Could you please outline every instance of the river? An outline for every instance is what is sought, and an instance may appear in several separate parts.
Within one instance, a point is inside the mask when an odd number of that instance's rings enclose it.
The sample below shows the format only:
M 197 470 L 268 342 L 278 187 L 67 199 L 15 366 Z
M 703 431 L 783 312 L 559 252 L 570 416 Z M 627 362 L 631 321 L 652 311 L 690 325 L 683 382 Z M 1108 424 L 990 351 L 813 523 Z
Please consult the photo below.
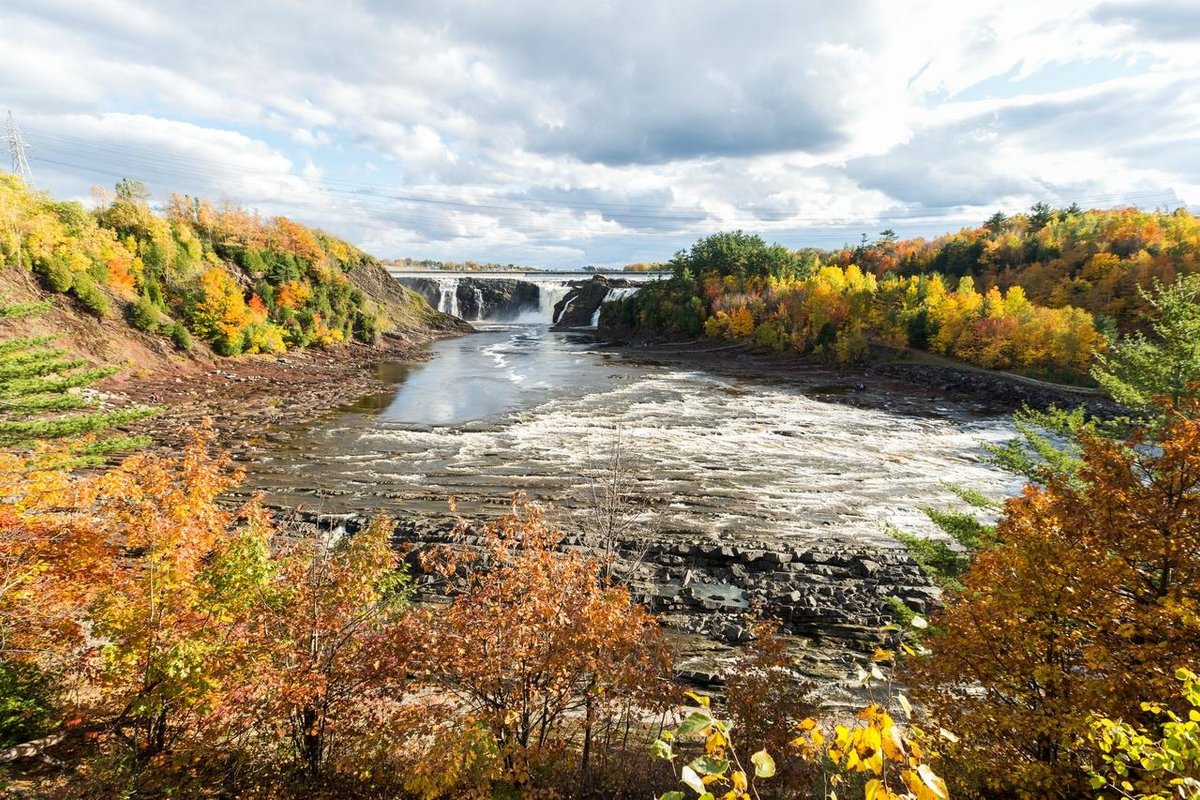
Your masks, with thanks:
M 423 363 L 380 365 L 380 374 L 396 386 L 390 393 L 366 398 L 309 427 L 285 431 L 249 465 L 248 488 L 265 491 L 269 502 L 334 513 L 380 509 L 398 515 L 445 516 L 449 496 L 457 499 L 459 512 L 467 516 L 500 514 L 514 490 L 554 505 L 565 527 L 589 512 L 592 482 L 604 478 L 616 450 L 630 498 L 654 530 L 692 539 L 730 541 L 754 539 L 892 544 L 885 526 L 934 533 L 920 507 L 955 503 L 947 483 L 962 484 L 999 498 L 1014 490 L 1014 480 L 985 463 L 981 443 L 999 441 L 1012 434 L 1007 418 L 963 402 L 933 400 L 915 389 L 855 385 L 851 377 L 817 369 L 789 380 L 731 375 L 672 365 L 641 362 L 595 344 L 590 337 L 529 325 L 484 325 L 478 334 L 435 342 Z

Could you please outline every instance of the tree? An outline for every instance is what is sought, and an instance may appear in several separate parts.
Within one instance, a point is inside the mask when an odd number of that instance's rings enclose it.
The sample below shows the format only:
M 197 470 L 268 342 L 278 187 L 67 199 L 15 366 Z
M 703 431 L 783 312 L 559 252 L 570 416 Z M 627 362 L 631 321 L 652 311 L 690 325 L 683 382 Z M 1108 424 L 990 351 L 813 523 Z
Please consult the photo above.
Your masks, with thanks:
M 451 559 L 448 573 L 466 572 L 465 585 L 449 606 L 424 616 L 428 646 L 428 678 L 461 701 L 462 711 L 486 726 L 500 754 L 505 780 L 518 785 L 528 783 L 531 769 L 577 734 L 580 742 L 580 769 L 586 773 L 596 739 L 620 722 L 661 703 L 670 665 L 658 625 L 648 612 L 632 602 L 628 590 L 602 580 L 603 563 L 574 551 L 558 552 L 562 533 L 546 525 L 541 508 L 518 500 L 510 514 L 484 527 L 482 557 L 467 563 Z
M 742 278 L 754 276 L 783 276 L 792 274 L 798 266 L 795 254 L 778 244 L 768 246 L 759 236 L 740 231 L 711 234 L 697 241 L 688 252 L 679 251 L 670 263 L 673 270 L 678 277 L 687 268 L 696 276 L 712 271 L 722 276 L 735 275 Z
M 385 518 L 377 518 L 364 530 L 349 535 L 315 531 L 287 543 L 276 556 L 269 597 L 263 607 L 257 608 L 250 638 L 264 655 L 253 682 L 258 688 L 250 719 L 265 719 L 288 740 L 295 762 L 311 779 L 320 776 L 336 753 L 335 744 L 352 745 L 355 734 L 371 736 L 372 731 L 360 728 L 365 705 L 397 702 L 406 675 L 405 658 L 412 647 L 407 624 L 407 577 L 389 540 L 395 526 Z
M 933 655 L 911 662 L 909 675 L 914 692 L 939 723 L 963 735 L 946 753 L 960 781 L 995 791 L 1021 790 L 1049 797 L 1069 797 L 1086 791 L 1080 767 L 1088 754 L 1081 749 L 1090 712 L 1126 719 L 1136 718 L 1141 700 L 1170 692 L 1176 667 L 1200 660 L 1200 622 L 1195 613 L 1200 592 L 1200 428 L 1193 406 L 1188 414 L 1170 413 L 1154 449 L 1140 435 L 1121 443 L 1085 433 L 1077 479 L 1050 473 L 1044 487 L 1028 486 L 1023 496 L 1009 502 L 996 530 L 997 545 L 978 553 L 960 591 L 933 622 L 936 631 L 925 640 Z
M 1030 208 L 1029 221 L 1030 231 L 1035 233 L 1048 225 L 1054 218 L 1054 211 L 1050 205 L 1044 202 L 1037 202 Z
M 244 329 L 249 320 L 250 313 L 241 288 L 225 269 L 218 267 L 211 267 L 202 274 L 200 281 L 200 295 L 192 315 L 192 324 L 197 333 L 213 344 L 215 350 L 221 355 L 237 355 L 242 351 Z
M 1001 211 L 997 211 L 984 223 L 984 227 L 993 234 L 998 234 L 1002 232 L 1008 221 L 1008 217 Z
M 227 653 L 242 640 L 245 615 L 233 612 L 242 591 L 228 591 L 221 581 L 259 575 L 257 570 L 229 570 L 226 559 L 240 552 L 236 542 L 244 534 L 261 540 L 269 534 L 261 513 L 250 515 L 249 525 L 239 531 L 234 513 L 217 507 L 215 499 L 238 482 L 225 461 L 208 457 L 208 433 L 202 431 L 177 460 L 139 453 L 116 468 L 78 485 L 76 512 L 90 516 L 94 529 L 113 550 L 106 581 L 85 615 L 91 631 L 100 643 L 92 664 L 119 723 L 115 730 L 141 764 L 147 764 L 186 738 L 200 735 L 205 717 L 215 705 L 216 689 L 239 663 Z
M 79 391 L 117 372 L 116 367 L 89 367 L 85 360 L 69 356 L 65 350 L 54 346 L 52 336 L 10 338 L 0 341 L 0 448 L 29 451 L 39 442 L 100 434 L 115 427 L 128 424 L 156 413 L 156 409 L 142 406 L 101 410 L 99 399 Z M 95 462 L 114 452 L 131 449 L 145 442 L 142 438 L 122 436 L 74 443 L 77 460 Z M 40 313 L 49 306 L 42 304 L 0 304 L 0 321 Z
M 1167 398 L 1173 407 L 1180 408 L 1184 400 L 1200 396 L 1200 275 L 1181 276 L 1171 287 L 1156 283 L 1151 291 L 1143 294 L 1152 309 L 1152 318 L 1148 321 L 1150 334 L 1135 333 L 1112 345 L 1108 352 L 1099 354 L 1092 375 L 1117 401 L 1143 413 L 1153 410 L 1159 398 Z
M 776 754 L 788 753 L 802 725 L 815 713 L 818 702 L 814 694 L 816 684 L 801 677 L 796 656 L 792 651 L 793 644 L 774 621 L 759 620 L 750 622 L 749 629 L 753 638 L 737 655 L 726 671 L 725 703 L 738 736 L 743 742 Z M 798 793 L 812 786 L 814 775 L 812 766 L 797 758 L 780 764 L 771 788 L 780 793 Z

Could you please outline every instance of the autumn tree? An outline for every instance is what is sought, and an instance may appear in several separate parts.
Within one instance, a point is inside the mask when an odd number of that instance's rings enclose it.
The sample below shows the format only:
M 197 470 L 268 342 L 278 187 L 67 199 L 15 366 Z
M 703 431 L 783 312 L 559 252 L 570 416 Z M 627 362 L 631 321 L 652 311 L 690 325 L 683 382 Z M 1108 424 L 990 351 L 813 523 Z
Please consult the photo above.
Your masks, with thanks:
M 1088 716 L 1095 711 L 1112 718 L 1136 719 L 1141 700 L 1170 693 L 1176 669 L 1200 659 L 1200 624 L 1196 614 L 1200 568 L 1200 423 L 1193 414 L 1172 413 L 1153 448 L 1139 436 L 1124 443 L 1085 434 L 1078 475 L 1049 474 L 1043 487 L 1029 486 L 1021 497 L 1010 501 L 995 533 L 1000 544 L 980 552 L 963 582 L 965 587 L 934 622 L 937 630 L 927 641 L 933 656 L 913 662 L 909 676 L 915 691 L 937 721 L 964 736 L 947 752 L 959 781 L 997 791 L 1025 791 L 1049 797 L 1071 797 L 1086 792 L 1080 768 Z
M 352 534 L 316 530 L 285 543 L 274 558 L 275 568 L 263 605 L 255 610 L 249 645 L 262 653 L 256 668 L 252 719 L 264 720 L 288 743 L 294 762 L 311 778 L 319 777 L 332 759 L 356 746 L 355 737 L 373 739 L 364 709 L 370 705 L 386 705 L 396 710 L 405 679 L 407 655 L 412 646 L 404 616 L 407 611 L 406 578 L 390 539 L 394 524 L 380 517 L 363 530 Z
M 770 620 L 753 620 L 748 627 L 753 639 L 743 647 L 726 670 L 725 703 L 739 738 L 747 744 L 780 755 L 789 753 L 802 724 L 816 712 L 815 684 L 801 676 L 793 646 L 777 622 Z M 815 769 L 801 759 L 781 759 L 775 779 L 761 791 L 772 796 L 785 796 L 806 790 L 813 784 Z
M 480 560 L 458 566 L 466 572 L 465 585 L 449 606 L 424 616 L 432 662 L 427 669 L 428 678 L 460 700 L 463 712 L 485 724 L 498 749 L 506 781 L 523 785 L 531 779 L 531 770 L 572 743 L 579 748 L 580 768 L 586 772 L 598 739 L 611 733 L 617 723 L 658 704 L 670 669 L 660 631 L 650 614 L 632 602 L 627 589 L 604 582 L 601 562 L 577 552 L 559 552 L 562 534 L 546 524 L 541 508 L 521 501 L 507 516 L 485 526 Z
M 213 708 L 214 690 L 230 676 L 224 673 L 237 662 L 226 657 L 228 648 L 237 646 L 245 619 L 232 611 L 246 585 L 235 590 L 222 582 L 256 576 L 255 570 L 230 571 L 225 559 L 237 553 L 242 535 L 261 540 L 269 535 L 263 517 L 256 513 L 245 528 L 236 527 L 233 513 L 220 508 L 214 500 L 238 481 L 225 461 L 210 458 L 204 436 L 189 445 L 178 460 L 143 454 L 128 458 L 120 467 L 78 484 L 77 512 L 85 513 L 113 552 L 109 578 L 85 613 L 92 633 L 101 643 L 93 655 L 99 682 L 119 722 L 113 729 L 143 764 L 202 730 L 203 717 Z

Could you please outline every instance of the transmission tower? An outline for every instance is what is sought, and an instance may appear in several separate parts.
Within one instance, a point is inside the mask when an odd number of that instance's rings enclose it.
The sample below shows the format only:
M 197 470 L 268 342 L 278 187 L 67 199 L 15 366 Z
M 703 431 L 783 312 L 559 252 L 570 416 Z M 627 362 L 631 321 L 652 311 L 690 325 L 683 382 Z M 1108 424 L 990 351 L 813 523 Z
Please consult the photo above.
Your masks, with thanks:
M 11 158 L 12 172 L 20 176 L 27 186 L 33 187 L 33 177 L 26 153 L 25 143 L 21 132 L 15 121 L 11 109 L 7 115 L 7 137 Z

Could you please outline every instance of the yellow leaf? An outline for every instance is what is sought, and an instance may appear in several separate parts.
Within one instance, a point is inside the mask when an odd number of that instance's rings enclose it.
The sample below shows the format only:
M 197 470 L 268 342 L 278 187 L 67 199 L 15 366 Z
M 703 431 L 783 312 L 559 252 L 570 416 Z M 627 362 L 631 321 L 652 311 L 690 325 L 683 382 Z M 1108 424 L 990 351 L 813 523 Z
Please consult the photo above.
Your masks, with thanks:
M 893 724 L 888 724 L 883 728 L 881 738 L 881 743 L 884 755 L 891 761 L 899 762 L 903 762 L 905 758 L 905 750 L 903 739 L 897 726 Z
M 759 778 L 769 778 L 776 774 L 776 768 L 774 760 L 765 749 L 754 753 L 751 757 L 751 762 L 755 767 L 755 776 Z
M 739 770 L 733 772 L 731 776 L 732 784 L 735 790 L 740 791 L 745 791 L 748 787 L 748 782 L 745 772 Z
M 923 784 L 933 796 L 939 800 L 948 800 L 949 796 L 947 788 L 943 780 L 933 772 L 929 766 L 923 764 L 918 766 L 917 772 Z

